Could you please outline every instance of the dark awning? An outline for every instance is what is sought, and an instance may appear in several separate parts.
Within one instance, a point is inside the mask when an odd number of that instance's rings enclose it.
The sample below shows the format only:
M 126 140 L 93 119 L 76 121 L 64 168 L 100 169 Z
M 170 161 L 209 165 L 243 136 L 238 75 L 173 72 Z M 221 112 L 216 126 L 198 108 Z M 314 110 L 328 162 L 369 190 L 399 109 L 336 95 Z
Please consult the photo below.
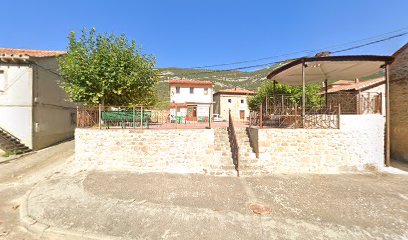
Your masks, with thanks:
M 361 56 L 333 56 L 321 57 L 301 58 L 297 59 L 274 70 L 267 76 L 267 78 L 283 84 L 294 85 L 302 85 L 302 63 L 306 63 L 305 74 L 305 80 L 307 84 L 314 83 L 320 83 L 326 80 L 352 80 L 359 78 L 366 77 L 378 72 L 385 64 L 389 64 L 393 61 L 393 57 L 389 56 L 383 56 L 363 55 Z

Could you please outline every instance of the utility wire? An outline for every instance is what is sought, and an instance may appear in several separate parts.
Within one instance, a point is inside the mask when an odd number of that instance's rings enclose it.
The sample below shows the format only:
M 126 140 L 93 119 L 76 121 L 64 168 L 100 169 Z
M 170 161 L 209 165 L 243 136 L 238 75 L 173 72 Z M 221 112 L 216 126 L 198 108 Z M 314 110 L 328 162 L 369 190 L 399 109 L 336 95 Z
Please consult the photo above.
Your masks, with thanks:
M 363 47 L 374 44 L 390 40 L 396 38 L 401 37 L 408 34 L 408 32 L 407 32 L 392 36 L 382 39 L 374 41 L 364 44 L 363 44 L 356 46 L 340 50 L 334 51 L 331 53 L 337 53 L 351 50 Z
M 322 48 L 311 50 L 305 50 L 294 52 L 278 55 L 267 57 L 249 60 L 241 61 L 226 63 L 210 65 L 194 67 L 190 68 L 197 69 L 203 69 L 213 67 L 217 67 L 224 66 L 241 64 L 245 63 L 261 61 L 276 58 L 284 57 L 302 53 L 313 53 L 329 49 L 345 46 L 356 43 L 369 40 L 387 35 L 394 33 L 399 32 L 403 30 L 408 29 L 408 27 L 405 27 L 400 29 L 392 31 L 378 35 L 358 40 L 345 43 L 341 44 L 334 45 Z
M 197 75 L 205 73 L 211 73 L 228 71 L 232 71 L 248 69 L 264 66 L 270 66 L 276 64 L 282 63 L 288 61 L 292 61 L 300 58 L 294 58 L 294 59 L 278 61 L 261 64 L 240 67 L 227 69 L 219 70 L 210 70 L 191 73 L 184 74 L 180 74 L 177 76 Z M 394 35 L 389 37 L 359 45 L 347 48 L 334 51 L 330 52 L 332 53 L 336 53 L 343 52 L 347 51 L 364 47 L 382 42 L 388 41 L 392 39 L 404 36 L 408 34 L 408 32 L 405 32 L 400 34 Z M 166 76 L 164 75 L 158 75 L 161 76 Z
M 182 74 L 178 74 L 177 76 L 187 76 L 203 74 L 210 73 L 225 72 L 236 71 L 258 67 L 270 66 L 299 59 L 300 58 L 292 58 L 294 59 L 289 59 L 253 65 L 233 68 L 220 70 L 201 70 L 198 72 Z M 405 32 L 385 38 L 351 47 L 330 52 L 335 53 L 343 52 L 364 47 L 382 42 L 388 41 L 395 38 L 401 37 L 408 34 L 408 32 Z M 38 66 L 58 76 L 63 77 L 59 73 L 38 64 L 38 63 L 34 63 Z M 238 62 L 227 64 L 210 65 L 206 67 L 215 66 L 228 65 L 242 63 L 246 63 L 256 61 L 254 60 L 249 60 L 247 61 Z M 263 60 L 281 56 L 287 56 L 295 54 L 295 53 L 288 53 L 289 54 L 284 54 L 277 56 L 262 58 Z M 321 49 L 301 51 L 297 52 L 296 53 L 309 52 L 312 52 L 324 50 L 327 48 L 321 48 Z M 386 35 L 393 32 L 397 32 L 408 28 L 408 27 L 402 29 L 383 34 L 381 35 Z M 158 76 L 166 76 L 168 75 L 158 74 Z M 358 40 L 353 42 L 355 43 L 363 40 Z M 195 67 L 198 68 L 203 68 L 207 66 L 203 66 L 201 67 Z M 343 46 L 349 44 L 342 44 Z M 372 37 L 366 39 L 372 39 Z M 257 61 L 261 59 L 255 60 Z

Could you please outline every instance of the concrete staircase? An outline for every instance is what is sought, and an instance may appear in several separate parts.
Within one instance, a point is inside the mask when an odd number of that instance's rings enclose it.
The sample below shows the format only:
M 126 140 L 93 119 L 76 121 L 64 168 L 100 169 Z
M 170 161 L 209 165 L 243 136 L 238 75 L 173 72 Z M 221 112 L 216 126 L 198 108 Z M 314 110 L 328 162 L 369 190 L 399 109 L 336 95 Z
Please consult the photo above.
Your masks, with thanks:
M 15 154 L 19 154 L 26 153 L 31 151 L 31 149 L 26 146 L 22 143 L 21 143 L 19 139 L 14 136 L 2 128 L 0 126 L 0 149 L 4 150 L 5 152 L 9 152 Z
M 214 128 L 215 138 L 215 148 L 214 153 L 216 157 L 217 161 L 216 165 L 212 166 L 213 170 L 212 174 L 217 175 L 221 175 L 236 176 L 236 171 L 234 165 L 233 165 L 231 149 L 230 147 L 228 133 L 227 128 Z
M 247 176 L 260 175 L 265 172 L 265 171 L 262 165 L 259 161 L 259 160 L 256 156 L 256 154 L 250 144 L 249 135 L 248 137 L 247 129 L 245 128 L 236 128 L 235 131 L 237 137 L 239 149 L 239 168 L 240 176 Z

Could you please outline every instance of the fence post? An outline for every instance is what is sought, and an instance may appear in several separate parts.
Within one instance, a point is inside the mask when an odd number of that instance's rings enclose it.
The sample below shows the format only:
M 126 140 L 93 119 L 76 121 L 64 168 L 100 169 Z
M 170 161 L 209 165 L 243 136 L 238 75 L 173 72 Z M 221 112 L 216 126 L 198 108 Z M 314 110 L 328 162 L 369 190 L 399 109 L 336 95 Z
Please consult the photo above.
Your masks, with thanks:
M 260 119 L 259 120 L 260 128 L 263 128 L 263 110 L 262 112 L 263 106 L 261 105 L 263 105 L 261 102 L 260 111 Z
M 132 119 L 133 117 L 133 128 L 135 128 L 135 108 L 133 105 L 132 109 L 133 113 Z
M 79 106 L 76 106 L 77 111 L 76 118 L 76 124 L 78 128 L 79 126 Z
M 298 113 L 297 102 L 295 102 L 295 128 L 298 128 Z
M 338 108 L 338 114 L 337 121 L 338 129 L 340 129 L 340 120 L 341 110 L 341 106 L 339 103 Z
M 209 123 L 209 129 L 211 129 L 211 104 L 213 103 L 210 103 L 209 110 L 209 115 L 208 113 L 209 119 L 208 117 Z
M 141 106 L 140 109 L 140 127 L 143 128 L 143 106 Z
M 101 104 L 99 104 L 98 113 L 98 119 L 99 117 L 98 121 L 99 129 L 101 129 L 101 120 L 102 112 L 102 108 Z
M 176 104 L 175 113 L 175 118 L 176 130 L 178 128 L 177 115 L 177 111 L 178 109 Z

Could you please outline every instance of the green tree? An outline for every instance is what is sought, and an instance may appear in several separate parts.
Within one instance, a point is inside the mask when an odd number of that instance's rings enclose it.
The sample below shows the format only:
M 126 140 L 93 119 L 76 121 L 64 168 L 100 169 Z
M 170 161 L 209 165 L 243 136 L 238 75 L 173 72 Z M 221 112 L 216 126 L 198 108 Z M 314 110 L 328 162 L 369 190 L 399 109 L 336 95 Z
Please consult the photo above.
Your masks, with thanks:
M 125 35 L 121 35 L 117 37 L 112 34 L 97 34 L 94 28 L 88 32 L 83 28 L 81 37 L 77 40 L 75 32 L 71 32 L 68 37 L 69 43 L 67 53 L 58 59 L 59 69 L 61 74 L 64 79 L 61 83 L 62 88 L 67 92 L 72 101 L 82 103 L 88 105 L 100 104 L 109 105 L 153 105 L 156 98 L 155 93 L 155 86 L 158 81 L 157 71 L 153 69 L 156 61 L 152 55 L 144 54 L 141 48 L 136 46 L 136 42 L 133 39 L 130 43 Z
M 260 105 L 264 102 L 266 98 L 270 99 L 274 96 L 273 85 L 273 81 L 267 81 L 259 88 L 255 96 L 248 98 L 248 105 L 251 110 L 255 110 L 259 109 Z M 276 92 L 278 95 L 282 94 L 291 96 L 288 98 L 292 103 L 296 103 L 300 106 L 302 99 L 302 86 L 294 86 L 279 84 L 279 82 L 276 86 Z M 316 84 L 306 85 L 306 103 L 308 108 L 320 106 L 322 102 L 322 96 L 319 95 L 320 90 L 320 86 Z

